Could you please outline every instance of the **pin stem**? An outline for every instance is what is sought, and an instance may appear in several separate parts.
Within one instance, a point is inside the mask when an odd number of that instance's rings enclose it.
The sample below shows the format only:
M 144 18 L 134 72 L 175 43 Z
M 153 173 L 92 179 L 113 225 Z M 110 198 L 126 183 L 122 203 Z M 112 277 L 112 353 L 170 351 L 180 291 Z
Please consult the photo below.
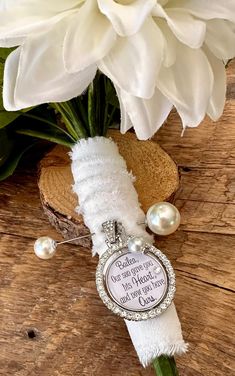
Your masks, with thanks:
M 70 239 L 60 242 L 56 242 L 57 245 L 59 245 L 72 242 L 72 241 L 79 240 L 85 238 L 91 237 L 96 234 L 94 233 L 90 234 L 89 234 L 82 236 Z

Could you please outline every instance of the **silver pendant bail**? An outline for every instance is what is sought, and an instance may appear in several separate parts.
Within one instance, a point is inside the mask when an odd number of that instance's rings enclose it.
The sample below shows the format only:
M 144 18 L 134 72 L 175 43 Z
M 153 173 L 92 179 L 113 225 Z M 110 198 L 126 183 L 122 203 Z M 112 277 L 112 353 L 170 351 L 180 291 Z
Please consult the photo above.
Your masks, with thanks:
M 116 245 L 121 247 L 127 240 L 127 236 L 124 227 L 121 222 L 119 222 L 115 220 L 108 220 L 102 224 L 102 229 L 106 236 L 106 243 L 110 249 L 113 245 Z

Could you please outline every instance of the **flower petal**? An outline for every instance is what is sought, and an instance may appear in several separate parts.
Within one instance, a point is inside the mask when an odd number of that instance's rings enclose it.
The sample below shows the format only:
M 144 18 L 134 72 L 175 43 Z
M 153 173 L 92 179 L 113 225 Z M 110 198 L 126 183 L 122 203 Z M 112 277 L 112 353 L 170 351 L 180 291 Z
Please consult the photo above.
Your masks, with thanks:
M 177 49 L 177 56 L 175 64 L 168 68 L 162 67 L 157 80 L 157 86 L 160 90 L 176 108 L 180 115 L 184 126 L 198 126 L 203 119 L 207 110 L 209 99 L 211 95 L 213 86 L 213 72 L 206 56 L 201 49 L 191 49 L 179 43 Z
M 97 0 L 87 0 L 81 8 L 73 17 L 67 31 L 64 43 L 64 56 L 65 66 L 69 73 L 75 72 L 83 69 L 103 58 L 108 52 L 110 50 L 116 39 L 116 34 L 112 26 L 105 16 L 101 14 L 97 6 Z
M 6 0 L 0 3 L 0 47 L 13 47 L 21 44 L 24 40 L 26 36 L 33 32 L 38 32 L 45 31 L 45 28 L 65 17 L 69 12 L 73 12 L 74 7 L 80 4 L 81 0 L 70 0 L 66 1 L 62 0 L 26 0 Z
M 116 32 L 121 36 L 127 36 L 135 34 L 139 30 L 150 13 L 152 9 L 155 4 L 155 0 L 135 0 L 122 4 L 113 0 L 97 0 L 100 11 L 109 19 L 113 26 Z
M 48 102 L 56 102 L 65 101 L 81 94 L 87 87 L 94 78 L 96 71 L 96 66 L 92 66 L 82 71 L 78 74 L 68 74 L 64 68 L 62 52 L 63 39 L 67 23 L 63 20 L 49 32 L 40 34 L 30 38 L 20 47 L 17 50 L 10 54 L 6 61 L 4 76 L 4 86 L 3 95 L 4 105 L 6 109 L 12 111 Z
M 15 108 L 14 101 L 14 94 L 15 84 L 17 77 L 21 49 L 17 48 L 9 55 L 5 63 L 4 73 L 3 96 L 3 103 L 6 110 L 11 111 L 15 111 L 19 109 Z
M 166 21 L 163 19 L 158 17 L 157 19 L 155 16 L 154 20 L 157 24 L 161 30 L 165 40 L 164 54 L 164 58 L 163 63 L 166 67 L 168 67 L 174 64 L 176 58 L 177 40 L 175 36 L 172 32 L 168 26 Z
M 77 6 L 85 0 L 49 0 L 51 1 L 46 0 L 42 0 L 38 1 L 39 0 L 1 0 L 0 5 L 0 12 L 6 12 L 19 10 L 21 9 L 26 16 L 35 15 L 37 11 L 47 15 L 59 13 L 73 8 Z
M 164 48 L 164 40 L 161 31 L 152 19 L 150 18 L 145 23 L 140 31 L 131 37 L 122 38 L 118 38 L 114 46 L 106 57 L 100 61 L 99 66 L 100 70 L 105 74 L 118 86 L 122 89 L 135 96 L 146 98 L 151 98 L 154 93 L 155 87 L 155 79 L 152 77 L 156 77 L 162 63 Z
M 161 92 L 157 88 L 151 99 L 144 99 L 135 97 L 129 94 L 122 90 L 118 89 L 117 91 L 124 110 L 126 112 L 132 123 L 138 139 L 142 140 L 146 140 L 153 136 L 155 133 L 161 126 L 163 124 L 172 108 L 172 105 L 167 98 L 163 96 Z M 125 133 L 127 129 L 121 126 L 121 132 Z
M 208 20 L 216 18 L 228 20 L 235 22 L 235 0 L 225 0 L 227 1 L 215 0 L 174 0 L 167 3 L 167 7 L 183 9 L 193 15 L 202 19 Z
M 207 21 L 207 33 L 205 42 L 216 57 L 223 60 L 232 59 L 235 55 L 235 25 L 228 21 L 216 19 L 214 20 Z
M 212 94 L 210 98 L 209 103 L 207 110 L 207 113 L 213 121 L 217 121 L 221 116 L 223 112 L 225 104 L 226 96 L 226 72 L 225 67 L 222 61 L 213 55 L 208 48 L 204 48 L 206 54 L 213 71 L 214 77 L 214 82 Z
M 130 120 L 129 116 L 126 111 L 122 101 L 121 92 L 120 88 L 119 88 L 116 86 L 115 85 L 116 92 L 119 100 L 121 116 L 121 123 L 120 125 L 121 133 L 126 133 L 132 126 L 131 120 Z
M 153 14 L 156 16 L 164 18 L 167 22 L 169 27 L 176 36 L 178 40 L 192 48 L 199 48 L 203 44 L 206 30 L 206 26 L 205 22 L 196 19 L 187 12 L 183 10 L 171 8 L 167 9 L 163 9 L 161 5 L 157 4 L 154 9 Z

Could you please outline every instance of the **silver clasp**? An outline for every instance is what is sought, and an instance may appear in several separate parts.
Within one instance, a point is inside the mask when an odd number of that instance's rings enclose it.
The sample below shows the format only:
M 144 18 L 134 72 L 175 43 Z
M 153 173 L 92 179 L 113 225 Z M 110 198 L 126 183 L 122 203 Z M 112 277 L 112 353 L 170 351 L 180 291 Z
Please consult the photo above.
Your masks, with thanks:
M 124 228 L 121 222 L 119 222 L 114 220 L 110 220 L 105 222 L 102 224 L 103 232 L 105 233 L 107 240 L 106 238 L 106 243 L 110 249 L 113 245 L 117 245 L 121 247 L 127 240 L 127 236 Z

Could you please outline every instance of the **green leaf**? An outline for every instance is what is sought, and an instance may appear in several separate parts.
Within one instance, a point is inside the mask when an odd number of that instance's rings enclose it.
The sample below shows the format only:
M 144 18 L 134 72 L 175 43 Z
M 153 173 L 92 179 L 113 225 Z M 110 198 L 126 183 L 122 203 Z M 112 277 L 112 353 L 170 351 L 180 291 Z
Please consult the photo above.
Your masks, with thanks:
M 54 111 L 46 105 L 42 105 L 34 108 L 33 110 L 27 113 L 22 113 L 22 116 L 14 121 L 11 125 L 8 126 L 8 131 L 18 142 L 19 135 L 24 135 L 38 138 L 70 147 L 76 142 L 68 132 L 61 126 L 57 125 L 56 121 L 56 117 Z
M 5 110 L 2 103 L 2 98 L 0 98 L 0 129 L 2 129 L 6 127 L 6 126 L 10 124 L 18 118 L 23 115 L 32 110 L 32 108 L 25 109 L 21 111 L 11 112 Z
M 120 107 L 119 101 L 117 96 L 116 91 L 110 79 L 107 79 L 106 86 L 106 102 L 111 105 L 117 109 L 121 108 Z
M 155 370 L 157 376 L 179 376 L 174 357 L 170 357 L 163 355 L 154 360 L 153 362 L 153 366 Z
M 6 59 L 10 53 L 15 49 L 12 48 L 0 48 L 0 64 L 4 64 Z
M 53 132 L 53 128 L 55 129 L 68 138 L 71 142 L 75 143 L 76 140 L 72 138 L 72 136 L 61 127 L 52 121 L 51 121 L 49 117 L 49 113 L 48 112 L 48 117 L 49 119 L 46 118 L 35 115 L 32 113 L 26 114 L 28 113 L 26 113 L 22 114 L 22 116 L 28 119 L 31 119 L 31 122 L 33 119 L 33 121 L 30 125 L 32 127 L 36 120 L 37 124 L 39 122 L 42 127 L 44 126 L 44 130 L 46 124 L 46 131 L 49 127 Z
M 33 129 L 25 128 L 27 129 L 21 128 L 16 130 L 16 133 L 29 136 L 34 137 L 45 140 L 61 145 L 71 148 L 73 146 L 73 142 L 72 142 L 65 138 L 63 133 L 52 131 L 51 131 L 48 126 L 47 129 L 44 131 Z
M 9 139 L 5 130 L 0 130 L 0 166 L 2 166 L 9 156 L 13 146 L 13 142 Z
M 80 114 L 81 120 L 84 125 L 84 128 L 87 129 L 88 129 L 88 119 L 87 108 L 86 97 L 85 95 L 81 95 L 81 96 L 74 98 L 74 99 L 76 106 L 78 114 Z
M 5 162 L 0 168 L 0 181 L 2 181 L 7 178 L 13 174 L 19 162 L 22 157 L 29 149 L 35 145 L 35 142 L 30 144 L 22 146 L 22 145 L 14 148 L 12 153 L 11 154 Z
M 5 127 L 9 124 L 11 123 L 21 115 L 19 112 L 7 112 L 7 111 L 3 109 L 3 105 L 2 107 L 0 102 L 0 129 L 1 129 Z

